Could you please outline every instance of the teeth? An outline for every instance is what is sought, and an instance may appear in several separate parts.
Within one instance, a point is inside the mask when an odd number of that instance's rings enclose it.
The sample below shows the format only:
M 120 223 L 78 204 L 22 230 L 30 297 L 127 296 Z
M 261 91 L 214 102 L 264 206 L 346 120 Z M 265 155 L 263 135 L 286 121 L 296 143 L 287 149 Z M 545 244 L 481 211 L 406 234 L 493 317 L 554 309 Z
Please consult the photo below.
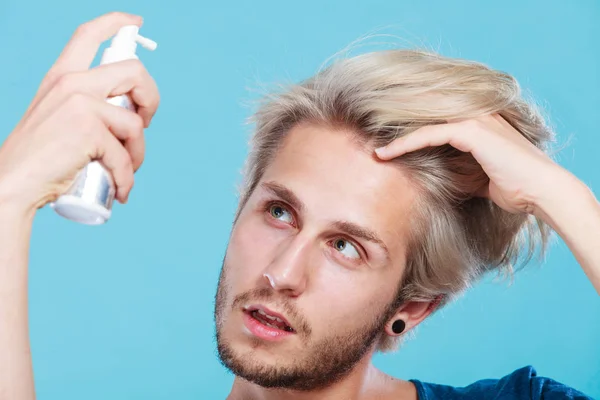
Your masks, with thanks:
M 290 328 L 292 327 L 287 326 L 285 322 L 280 318 L 268 315 L 263 311 L 259 309 L 260 310 L 255 310 L 255 312 L 263 317 L 263 323 L 268 326 L 274 328 L 278 329 L 282 329 L 289 332 L 294 331 Z M 285 326 L 283 328 L 280 326 L 267 322 L 267 320 L 280 323 L 281 324 Z
M 271 316 L 267 314 L 263 311 L 262 310 L 258 310 L 258 313 L 263 316 L 264 316 L 269 319 L 275 321 L 282 323 L 283 323 L 283 320 L 277 317 Z

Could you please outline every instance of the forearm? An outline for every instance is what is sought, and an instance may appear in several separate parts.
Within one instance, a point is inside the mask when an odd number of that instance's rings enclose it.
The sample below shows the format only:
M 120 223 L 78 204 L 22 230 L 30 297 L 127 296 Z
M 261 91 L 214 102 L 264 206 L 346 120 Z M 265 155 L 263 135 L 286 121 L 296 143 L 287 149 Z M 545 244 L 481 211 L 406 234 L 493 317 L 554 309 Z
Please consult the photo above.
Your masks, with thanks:
M 0 351 L 0 399 L 31 400 L 35 398 L 32 365 L 29 342 L 27 289 L 28 285 L 28 257 L 30 236 L 34 212 L 21 210 L 7 203 L 0 200 Z
M 554 229 L 570 249 L 587 276 L 596 290 L 600 295 L 600 204 L 590 189 L 570 175 L 566 175 L 563 180 L 564 184 L 555 181 L 554 192 L 546 197 L 539 205 L 540 217 Z

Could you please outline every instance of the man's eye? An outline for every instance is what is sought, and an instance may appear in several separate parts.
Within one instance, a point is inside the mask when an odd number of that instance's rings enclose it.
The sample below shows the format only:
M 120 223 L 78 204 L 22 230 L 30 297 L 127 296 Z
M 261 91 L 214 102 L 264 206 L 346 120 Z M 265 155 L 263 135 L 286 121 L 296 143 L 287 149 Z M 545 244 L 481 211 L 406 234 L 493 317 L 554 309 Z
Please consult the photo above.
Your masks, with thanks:
M 280 205 L 276 204 L 270 206 L 269 211 L 272 217 L 274 218 L 290 224 L 294 221 L 293 220 L 291 213 L 285 208 Z
M 348 241 L 344 239 L 336 239 L 333 243 L 334 248 L 338 251 L 345 257 L 351 259 L 359 259 L 360 255 L 355 246 Z

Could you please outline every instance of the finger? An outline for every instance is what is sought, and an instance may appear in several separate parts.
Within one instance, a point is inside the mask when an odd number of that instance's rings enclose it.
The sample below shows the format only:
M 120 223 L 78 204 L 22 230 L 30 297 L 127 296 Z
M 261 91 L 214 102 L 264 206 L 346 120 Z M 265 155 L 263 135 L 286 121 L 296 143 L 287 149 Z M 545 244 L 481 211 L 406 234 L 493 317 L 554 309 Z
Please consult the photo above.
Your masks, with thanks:
M 155 114 L 160 102 L 160 95 L 156 83 L 147 70 L 139 60 L 129 60 L 100 66 L 89 71 L 82 73 L 81 80 L 85 79 L 89 92 L 102 98 L 115 96 L 128 93 L 137 107 L 138 114 L 142 117 L 145 127 L 149 126 L 151 119 Z
M 142 22 L 142 17 L 129 14 L 117 12 L 113 12 L 101 16 L 85 23 L 79 26 L 55 62 L 46 75 L 25 114 L 27 115 L 47 92 L 58 78 L 67 72 L 85 70 L 89 67 L 95 56 L 101 43 L 117 33 L 120 28 L 126 25 L 136 25 L 141 26 Z
M 40 104 L 40 108 L 45 107 L 54 107 L 54 104 L 60 104 L 74 93 L 82 93 L 98 99 L 102 99 L 127 93 L 131 95 L 132 100 L 138 107 L 137 111 L 142 118 L 144 127 L 148 126 L 158 107 L 160 98 L 156 83 L 139 60 L 128 60 L 99 66 L 90 70 L 78 72 L 73 72 L 62 76 L 53 89 Z
M 50 71 L 54 74 L 60 74 L 71 71 L 75 71 L 88 69 L 96 54 L 100 45 L 116 33 L 122 27 L 126 25 L 134 25 L 141 26 L 142 22 L 142 17 L 120 12 L 112 12 L 101 16 L 85 23 L 78 27 L 72 37 L 63 50 Z
M 140 116 L 135 113 L 120 107 L 109 104 L 102 101 L 96 101 L 95 104 L 96 111 L 107 128 L 114 136 L 119 144 L 130 156 L 133 171 L 137 171 L 143 163 L 145 152 L 145 141 L 143 131 L 143 122 Z
M 101 162 L 111 174 L 115 183 L 116 189 L 116 199 L 123 204 L 127 202 L 129 195 L 134 183 L 134 170 L 132 160 L 128 152 L 114 135 L 106 133 L 102 144 L 102 148 L 98 155 Z
M 383 147 L 376 149 L 376 153 L 381 160 L 388 160 L 402 155 L 411 152 L 429 147 L 440 146 L 449 144 L 461 151 L 467 152 L 471 151 L 471 146 L 466 138 L 473 136 L 468 133 L 469 131 L 463 122 L 459 123 L 451 123 L 427 126 L 420 128 L 405 136 L 397 139 Z
M 144 159 L 145 147 L 143 131 L 143 121 L 139 115 L 124 108 L 109 104 L 104 101 L 89 96 L 76 93 L 65 101 L 66 120 L 85 130 L 80 134 L 96 134 L 100 132 L 110 132 L 115 139 L 125 151 L 129 153 L 133 171 L 139 169 Z M 95 135 L 92 144 L 93 148 L 89 150 L 92 156 L 98 152 L 104 140 L 103 135 L 99 140 Z M 102 124 L 102 129 L 96 129 L 97 124 Z M 91 121 L 92 127 L 88 127 Z

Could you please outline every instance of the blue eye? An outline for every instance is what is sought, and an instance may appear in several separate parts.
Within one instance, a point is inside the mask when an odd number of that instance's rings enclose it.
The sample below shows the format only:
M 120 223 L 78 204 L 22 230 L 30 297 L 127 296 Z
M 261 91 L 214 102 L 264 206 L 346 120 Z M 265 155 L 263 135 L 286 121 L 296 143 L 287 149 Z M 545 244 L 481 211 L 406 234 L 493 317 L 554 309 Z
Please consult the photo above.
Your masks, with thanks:
M 287 223 L 292 223 L 293 219 L 291 213 L 285 208 L 280 205 L 276 204 L 274 204 L 270 206 L 269 211 L 272 217 L 279 220 L 283 221 Z
M 338 239 L 333 242 L 334 248 L 338 251 L 345 257 L 351 259 L 359 259 L 360 255 L 358 251 L 355 246 L 348 241 L 344 239 Z

